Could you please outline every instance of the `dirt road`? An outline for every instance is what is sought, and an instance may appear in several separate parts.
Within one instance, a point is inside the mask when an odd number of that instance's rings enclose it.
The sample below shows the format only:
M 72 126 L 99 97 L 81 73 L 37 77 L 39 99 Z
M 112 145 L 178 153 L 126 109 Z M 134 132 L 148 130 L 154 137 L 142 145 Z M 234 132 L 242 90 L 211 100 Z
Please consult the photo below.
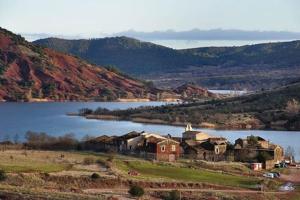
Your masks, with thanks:
M 291 168 L 290 167 L 289 172 L 288 174 L 281 174 L 281 175 L 280 179 L 287 182 L 291 182 L 300 184 L 300 169 L 295 168 Z
M 167 188 L 145 188 L 145 191 L 149 192 L 160 191 L 171 191 L 176 189 L 177 190 L 183 192 L 214 192 L 219 193 L 217 192 L 224 193 L 241 193 L 246 194 L 244 193 L 253 194 L 263 193 L 266 194 L 284 194 L 287 192 L 264 192 L 253 190 L 223 190 L 205 189 L 185 189 Z M 128 193 L 129 188 L 116 188 L 112 189 L 87 189 L 83 190 L 84 193 L 91 194 L 107 194 L 114 193 L 123 194 Z

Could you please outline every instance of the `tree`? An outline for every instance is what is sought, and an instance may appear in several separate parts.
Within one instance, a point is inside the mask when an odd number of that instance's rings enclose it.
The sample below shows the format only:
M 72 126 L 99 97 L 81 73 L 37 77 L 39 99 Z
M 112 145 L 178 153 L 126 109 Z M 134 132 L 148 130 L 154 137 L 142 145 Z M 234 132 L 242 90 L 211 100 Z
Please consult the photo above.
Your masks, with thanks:
M 169 195 L 164 198 L 166 200 L 180 200 L 181 199 L 180 196 L 180 192 L 177 190 L 173 190 L 168 194 Z
M 16 145 L 19 141 L 19 136 L 20 135 L 16 134 L 14 136 L 14 142 Z
M 289 146 L 288 146 L 285 151 L 285 156 L 290 157 L 294 157 L 295 155 L 295 151 L 293 147 Z
M 7 176 L 4 170 L 1 169 L 0 172 L 0 181 L 4 181 L 7 177 Z
M 255 136 L 252 135 L 248 137 L 248 143 L 253 146 L 257 144 L 258 142 L 258 138 Z
M 89 115 L 93 113 L 93 110 L 88 108 L 83 108 L 79 110 L 79 115 L 86 116 L 84 115 Z
M 135 197 L 140 197 L 144 195 L 144 189 L 142 187 L 135 185 L 133 186 L 131 186 L 129 192 L 128 190 L 129 194 L 130 194 Z
M 97 173 L 93 173 L 91 176 L 92 179 L 99 179 L 100 177 L 101 176 Z
M 293 114 L 298 114 L 300 110 L 300 106 L 299 102 L 295 99 L 291 99 L 293 100 L 289 100 L 287 103 L 286 110 L 285 108 L 286 112 Z
M 257 159 L 258 161 L 263 163 L 268 160 L 272 160 L 270 159 L 272 158 L 270 154 L 266 152 L 261 152 L 257 155 Z

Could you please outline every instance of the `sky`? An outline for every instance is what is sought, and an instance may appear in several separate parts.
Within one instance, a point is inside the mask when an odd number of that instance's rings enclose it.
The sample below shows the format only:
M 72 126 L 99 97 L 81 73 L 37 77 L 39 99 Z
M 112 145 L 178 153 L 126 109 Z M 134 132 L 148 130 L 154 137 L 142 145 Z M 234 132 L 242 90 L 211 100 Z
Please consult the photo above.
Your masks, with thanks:
M 188 30 L 196 28 L 204 30 L 220 28 L 225 29 L 259 30 L 300 32 L 300 0 L 0 0 L 0 26 L 17 33 L 41 33 L 71 35 L 82 34 L 90 34 L 105 33 L 109 34 L 133 29 L 139 31 L 162 31 L 171 29 L 177 31 Z

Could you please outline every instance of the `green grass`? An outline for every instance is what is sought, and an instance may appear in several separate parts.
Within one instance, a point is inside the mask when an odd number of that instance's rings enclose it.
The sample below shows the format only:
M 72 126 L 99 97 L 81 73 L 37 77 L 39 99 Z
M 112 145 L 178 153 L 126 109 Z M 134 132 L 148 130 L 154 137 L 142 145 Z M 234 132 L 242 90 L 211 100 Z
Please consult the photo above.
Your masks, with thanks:
M 0 169 L 3 169 L 4 171 L 9 173 L 12 172 L 16 173 L 21 172 L 47 172 L 45 173 L 53 172 L 57 172 L 65 170 L 67 170 L 70 166 L 66 164 L 51 164 L 47 163 L 48 164 L 38 164 L 26 165 L 28 164 L 13 165 L 5 164 L 7 165 L 0 164 Z
M 75 200 L 73 199 L 80 200 L 88 200 L 86 199 L 93 200 L 100 200 L 105 199 L 105 196 L 100 194 L 98 195 L 80 194 L 76 193 L 66 192 L 53 191 L 49 192 L 46 190 L 39 188 L 27 188 L 15 186 L 5 185 L 1 185 L 0 183 L 0 192 L 2 195 L 6 195 L 11 198 L 13 199 L 17 199 L 21 197 L 25 199 L 45 199 L 60 200 L 64 199 L 65 200 Z
M 86 156 L 71 152 L 66 152 L 44 151 L 26 151 L 26 155 L 23 151 L 17 150 L 10 150 L 8 151 L 0 152 L 0 168 L 9 173 L 30 172 L 47 172 L 45 173 L 53 172 L 57 172 L 71 169 L 73 164 L 82 162 Z M 64 157 L 62 159 L 61 156 L 63 153 Z
M 164 178 L 176 180 L 180 181 L 201 182 L 230 186 L 248 188 L 252 188 L 259 183 L 259 179 L 241 176 L 229 175 L 205 170 L 193 169 L 181 167 L 177 167 L 170 165 L 166 165 L 154 164 L 150 162 L 135 161 L 127 162 L 118 161 L 116 163 L 118 168 L 126 172 L 130 170 L 134 170 L 138 171 L 141 175 L 141 177 L 150 178 Z

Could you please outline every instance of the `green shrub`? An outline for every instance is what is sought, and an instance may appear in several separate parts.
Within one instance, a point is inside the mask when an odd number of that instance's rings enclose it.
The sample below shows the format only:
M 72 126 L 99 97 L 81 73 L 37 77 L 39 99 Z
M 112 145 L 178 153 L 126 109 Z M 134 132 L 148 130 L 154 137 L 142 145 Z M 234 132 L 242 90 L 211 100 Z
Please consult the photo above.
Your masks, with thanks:
M 168 196 L 167 196 L 163 199 L 168 200 L 180 200 L 180 192 L 177 190 L 171 190 L 173 191 L 169 192 Z
M 83 163 L 84 165 L 88 165 L 93 164 L 95 163 L 95 159 L 91 157 L 86 157 L 85 159 L 84 157 Z
M 7 176 L 4 170 L 0 170 L 0 181 L 4 181 L 7 177 Z
M 92 179 L 99 179 L 100 177 L 101 176 L 97 173 L 93 173 L 91 176 Z
M 135 197 L 140 197 L 144 195 L 144 189 L 142 187 L 135 185 L 133 186 L 131 186 L 129 192 L 128 190 L 129 194 L 130 194 Z
M 114 155 L 110 155 L 107 159 L 108 162 L 113 162 L 114 158 Z

